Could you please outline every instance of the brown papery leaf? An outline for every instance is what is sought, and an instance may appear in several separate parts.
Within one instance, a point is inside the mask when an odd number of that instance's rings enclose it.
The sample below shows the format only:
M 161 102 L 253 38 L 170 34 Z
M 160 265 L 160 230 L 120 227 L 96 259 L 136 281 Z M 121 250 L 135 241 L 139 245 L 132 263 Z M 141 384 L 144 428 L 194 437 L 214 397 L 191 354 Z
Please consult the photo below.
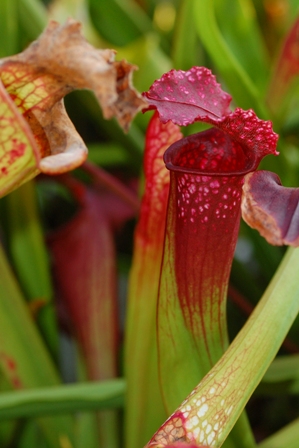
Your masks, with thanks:
M 0 61 L 0 75 L 5 88 L 22 114 L 29 124 L 39 148 L 41 159 L 39 163 L 39 170 L 48 174 L 62 173 L 78 166 L 86 159 L 87 150 L 81 138 L 76 131 L 64 108 L 63 97 L 70 92 L 76 89 L 88 89 L 94 92 L 102 109 L 105 119 L 116 117 L 122 127 L 127 130 L 136 113 L 145 106 L 145 102 L 132 86 L 132 73 L 136 68 L 125 61 L 115 61 L 115 50 L 97 50 L 85 40 L 81 33 L 81 24 L 70 18 L 63 26 L 52 20 L 46 29 L 37 40 L 30 45 L 25 51 L 17 55 L 5 58 Z

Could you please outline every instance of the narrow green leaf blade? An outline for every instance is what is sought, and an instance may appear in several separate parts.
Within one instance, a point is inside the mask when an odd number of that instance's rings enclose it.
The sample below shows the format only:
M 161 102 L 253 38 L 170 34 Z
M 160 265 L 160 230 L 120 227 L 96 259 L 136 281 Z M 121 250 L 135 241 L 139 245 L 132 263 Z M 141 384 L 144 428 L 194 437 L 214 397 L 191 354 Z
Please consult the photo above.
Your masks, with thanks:
M 48 22 L 48 15 L 47 10 L 42 1 L 36 0 L 18 0 L 18 13 L 19 21 L 26 34 L 27 40 L 31 41 L 37 38 L 39 34 L 43 31 L 46 26 Z
M 56 370 L 36 328 L 30 315 L 16 281 L 7 262 L 5 255 L 2 249 L 0 249 L 0 364 L 2 371 L 14 389 L 26 389 L 57 385 L 61 382 Z M 40 421 L 51 448 L 57 448 L 61 435 L 71 441 L 72 437 L 72 418 L 63 416 L 61 417 L 54 417 L 46 422 Z
M 199 1 L 194 1 L 194 12 L 197 31 L 202 43 L 210 56 L 217 69 L 225 81 L 231 92 L 237 105 L 245 109 L 253 108 L 260 118 L 267 118 L 268 114 L 260 99 L 258 90 L 248 75 L 232 52 L 223 38 L 216 21 L 214 0 L 203 0 Z
M 297 419 L 291 423 L 280 430 L 276 433 L 266 439 L 258 445 L 258 448 L 280 448 L 284 447 L 291 448 L 298 448 L 299 432 L 299 419 Z
M 18 30 L 17 15 L 17 0 L 2 0 L 0 3 L 0 27 L 1 31 L 0 36 L 0 57 L 4 57 L 12 54 L 17 51 Z
M 177 12 L 174 32 L 174 36 L 172 54 L 175 69 L 187 70 L 196 65 L 206 65 L 198 61 L 198 55 L 202 56 L 199 49 L 197 33 L 195 26 L 193 6 L 193 0 L 181 0 L 179 6 L 178 12 Z M 187 47 L 189 51 L 185 51 Z
M 265 90 L 269 72 L 269 58 L 257 19 L 256 12 L 252 0 L 236 0 L 234 3 L 229 0 L 214 0 L 215 4 L 215 15 L 224 39 L 234 56 L 256 86 L 261 95 Z
M 8 232 L 8 243 L 11 256 L 23 291 L 26 297 L 31 303 L 33 310 L 36 310 L 37 319 L 46 342 L 55 358 L 57 359 L 58 353 L 58 336 L 52 300 L 53 296 L 48 256 L 42 231 L 37 205 L 37 200 L 34 182 L 28 182 L 7 196 L 6 200 L 7 206 L 7 211 L 6 216 Z
M 99 382 L 83 383 L 55 386 L 30 390 L 21 390 L 13 392 L 3 392 L 0 396 L 0 420 L 4 420 L 16 418 L 33 417 L 51 415 L 55 415 L 58 413 L 70 413 L 88 410 L 115 409 L 123 406 L 124 395 L 126 387 L 124 378 L 116 379 Z
M 102 0 L 99 2 L 96 0 L 89 0 L 90 14 L 95 25 L 100 35 L 113 45 L 123 46 L 138 38 L 143 33 L 152 29 L 151 22 L 146 14 L 138 4 L 138 3 L 131 0 L 126 0 L 125 4 L 122 0 Z

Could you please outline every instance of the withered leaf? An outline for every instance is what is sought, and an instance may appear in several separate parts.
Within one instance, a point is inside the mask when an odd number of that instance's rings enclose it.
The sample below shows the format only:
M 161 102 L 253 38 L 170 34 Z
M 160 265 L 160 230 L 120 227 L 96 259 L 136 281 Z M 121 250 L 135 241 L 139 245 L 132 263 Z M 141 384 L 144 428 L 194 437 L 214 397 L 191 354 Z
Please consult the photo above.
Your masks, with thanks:
M 81 33 L 81 24 L 70 18 L 65 24 L 61 25 L 52 20 L 42 35 L 22 53 L 0 60 L 0 74 L 3 85 L 20 112 L 29 125 L 38 147 L 40 158 L 37 162 L 38 170 L 48 174 L 63 173 L 80 165 L 87 158 L 87 150 L 81 138 L 76 131 L 64 108 L 63 97 L 68 93 L 76 89 L 88 89 L 94 92 L 102 109 L 105 118 L 116 117 L 122 127 L 127 130 L 136 113 L 145 106 L 145 102 L 132 85 L 132 73 L 136 68 L 125 61 L 115 61 L 115 50 L 97 50 L 85 40 Z

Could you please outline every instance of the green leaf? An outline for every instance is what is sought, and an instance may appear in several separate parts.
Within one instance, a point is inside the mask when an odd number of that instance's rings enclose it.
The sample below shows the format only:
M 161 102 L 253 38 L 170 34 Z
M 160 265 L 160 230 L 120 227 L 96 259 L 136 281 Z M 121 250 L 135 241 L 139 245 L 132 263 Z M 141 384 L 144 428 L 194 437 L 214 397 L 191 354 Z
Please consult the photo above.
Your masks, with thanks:
M 19 21 L 22 27 L 25 32 L 27 40 L 31 41 L 37 38 L 39 34 L 43 31 L 47 24 L 48 20 L 48 15 L 47 10 L 41 1 L 37 0 L 18 0 L 18 15 Z
M 299 355 L 295 354 L 293 355 L 285 356 L 281 356 L 275 359 L 265 374 L 264 379 L 263 377 L 263 382 L 274 383 L 291 380 L 299 380 Z
M 100 35 L 110 43 L 113 45 L 122 46 L 127 44 L 139 37 L 144 33 L 151 30 L 152 27 L 149 18 L 138 4 L 138 3 L 131 0 L 127 0 L 124 2 L 121 0 L 101 0 L 100 2 L 96 0 L 89 0 L 90 14 L 94 24 Z
M 82 412 L 80 409 L 80 417 L 77 421 L 76 428 L 76 448 L 98 448 L 99 445 L 98 440 L 98 435 L 99 431 L 98 431 L 96 414 L 93 412 Z
M 0 36 L 0 57 L 4 57 L 12 54 L 17 51 L 18 30 L 17 15 L 17 6 L 18 2 L 15 0 L 2 0 L 0 3 L 0 27 L 1 31 Z
M 125 381 L 121 378 L 99 382 L 83 383 L 55 386 L 30 390 L 22 390 L 11 392 L 3 392 L 0 396 L 0 420 L 4 420 L 16 418 L 44 416 L 49 415 L 55 415 L 58 413 L 71 413 L 80 411 L 108 409 L 113 409 L 122 407 L 124 398 L 125 388 Z
M 215 4 L 215 13 L 221 32 L 226 43 L 232 53 L 257 88 L 259 92 L 264 93 L 268 79 L 269 71 L 269 58 L 257 19 L 255 9 L 252 0 L 237 0 L 233 2 L 229 0 L 214 0 Z
M 124 147 L 120 144 L 113 142 L 109 143 L 96 143 L 88 145 L 88 159 L 92 162 L 102 167 L 122 165 L 130 165 L 130 161 L 129 156 Z
M 295 394 L 299 394 L 299 355 L 290 355 L 288 356 L 281 356 L 275 359 L 265 374 L 260 384 L 257 389 L 256 393 L 262 395 L 270 396 L 277 395 Z
M 35 420 L 30 420 L 26 422 L 21 422 L 18 428 L 18 433 L 15 437 L 18 444 L 18 448 L 38 447 L 39 448 L 48 448 L 48 444 L 43 438 L 41 433 L 40 428 Z
M 8 241 L 9 250 L 21 285 L 27 299 L 31 302 L 32 310 L 36 310 L 37 320 L 44 335 L 46 342 L 55 358 L 57 359 L 58 353 L 58 336 L 52 300 L 53 296 L 48 256 L 44 240 L 39 216 L 37 206 L 37 201 L 34 182 L 28 182 L 7 196 L 7 212 L 6 217 L 9 236 Z
M 18 285 L 8 264 L 3 250 L 0 247 L 0 360 L 0 367 L 13 388 L 18 389 L 22 388 L 26 389 L 57 385 L 61 382 L 59 376 L 43 343 L 26 306 Z M 49 443 L 52 448 L 57 448 L 61 435 L 71 441 L 72 437 L 72 419 L 64 416 L 58 417 L 55 416 L 46 422 L 40 419 L 39 424 L 41 425 Z
M 278 432 L 267 438 L 258 445 L 258 448 L 280 448 L 284 447 L 291 448 L 298 448 L 299 432 L 299 419 L 297 419 L 291 423 L 280 430 Z
M 48 302 L 51 300 L 53 294 L 49 269 L 48 255 L 43 236 L 37 205 L 37 201 L 34 181 L 25 184 L 7 197 L 7 214 L 10 237 L 10 250 L 19 274 L 21 286 L 30 300 L 37 298 L 41 298 Z
M 247 73 L 232 52 L 230 48 L 225 41 L 220 31 L 216 21 L 214 0 L 203 0 L 199 1 L 194 1 L 194 12 L 197 31 L 202 43 L 229 89 L 237 105 L 245 109 L 253 108 L 259 117 L 265 119 L 268 117 L 268 113 L 261 102 L 259 92 Z
M 184 70 L 188 70 L 195 65 L 206 65 L 198 62 L 198 55 L 203 58 L 199 48 L 197 33 L 194 20 L 193 0 L 181 0 L 180 2 L 175 24 L 172 52 L 172 56 L 174 64 L 174 68 Z M 187 47 L 189 51 L 185 51 Z

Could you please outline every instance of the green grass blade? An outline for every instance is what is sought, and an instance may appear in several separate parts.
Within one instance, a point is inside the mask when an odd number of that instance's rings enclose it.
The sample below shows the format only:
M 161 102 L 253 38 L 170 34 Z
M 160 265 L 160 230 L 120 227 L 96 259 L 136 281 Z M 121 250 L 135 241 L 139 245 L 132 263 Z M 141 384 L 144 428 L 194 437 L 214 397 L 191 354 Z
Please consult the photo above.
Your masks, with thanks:
M 3 250 L 0 247 L 0 365 L 1 369 L 13 388 L 18 389 L 22 388 L 26 389 L 56 385 L 60 384 L 60 379 L 58 374 L 35 326 L 20 290 L 8 264 Z M 50 447 L 55 448 L 59 447 L 59 441 L 61 437 L 66 437 L 70 442 L 72 438 L 72 419 L 64 416 L 58 417 L 56 416 L 47 421 L 39 420 Z
M 7 196 L 7 212 L 6 217 L 9 236 L 8 241 L 11 257 L 21 285 L 26 297 L 32 304 L 36 303 L 38 308 L 37 320 L 43 334 L 46 342 L 55 358 L 58 358 L 58 336 L 52 300 L 53 296 L 47 250 L 46 249 L 37 207 L 37 199 L 35 189 L 35 183 L 32 181 L 25 184 Z
M 253 83 L 248 75 L 232 52 L 222 36 L 215 18 L 214 7 L 214 0 L 203 0 L 199 1 L 194 1 L 194 12 L 197 31 L 202 43 L 207 51 L 220 74 L 226 83 L 237 105 L 245 109 L 253 108 L 259 117 L 264 119 L 268 117 L 268 113 L 260 100 L 259 91 Z
M 199 50 L 198 39 L 194 21 L 193 0 L 181 0 L 176 18 L 174 34 L 172 53 L 174 68 L 184 70 L 188 70 L 195 65 L 205 65 L 198 62 L 198 54 L 202 56 Z
M 18 0 L 18 6 L 19 22 L 26 35 L 27 40 L 31 41 L 37 38 L 42 32 L 46 26 L 48 22 L 47 10 L 41 1 L 37 0 Z
M 140 37 L 142 33 L 148 32 L 152 29 L 151 22 L 146 14 L 137 2 L 129 0 L 124 1 L 120 0 L 101 0 L 100 2 L 96 0 L 89 0 L 90 14 L 96 28 L 101 36 L 113 45 L 122 46 L 127 44 Z
M 257 448 L 285 448 L 283 447 L 292 448 L 298 448 L 299 432 L 299 419 L 297 419 L 291 423 L 283 428 L 273 435 L 269 437 L 259 444 Z
M 18 37 L 18 26 L 16 18 L 17 14 L 17 0 L 1 0 L 0 5 L 0 31 L 1 29 L 0 38 L 0 57 L 8 56 L 13 54 L 17 51 Z
M 299 355 L 281 356 L 275 359 L 265 374 L 262 381 L 258 387 L 256 392 L 257 394 L 267 396 L 292 394 L 296 395 L 299 394 Z
M 294 355 L 282 356 L 275 359 L 267 371 L 263 379 L 263 381 L 270 383 L 274 383 L 292 380 L 299 380 L 299 355 L 295 354 Z
M 12 446 L 16 446 L 19 448 L 30 448 L 28 447 L 48 448 L 47 442 L 41 437 L 41 433 L 40 429 L 35 420 L 31 420 L 26 422 L 20 422 L 17 433 L 11 443 Z M 4 423 L 8 423 L 5 420 Z M 60 446 L 61 448 L 61 443 Z
M 257 87 L 259 91 L 264 93 L 268 79 L 269 73 L 269 56 L 266 49 L 265 42 L 261 34 L 256 16 L 256 12 L 253 5 L 252 0 L 237 0 L 233 2 L 229 0 L 214 0 L 215 4 L 215 14 L 224 39 L 233 54 L 252 81 Z
M 100 382 L 82 383 L 63 385 L 31 390 L 23 390 L 11 392 L 5 392 L 0 395 L 0 420 L 4 420 L 16 418 L 55 415 L 58 413 L 71 413 L 81 411 L 119 408 L 123 406 L 123 402 L 125 390 L 125 381 L 121 378 L 113 380 L 109 380 Z

